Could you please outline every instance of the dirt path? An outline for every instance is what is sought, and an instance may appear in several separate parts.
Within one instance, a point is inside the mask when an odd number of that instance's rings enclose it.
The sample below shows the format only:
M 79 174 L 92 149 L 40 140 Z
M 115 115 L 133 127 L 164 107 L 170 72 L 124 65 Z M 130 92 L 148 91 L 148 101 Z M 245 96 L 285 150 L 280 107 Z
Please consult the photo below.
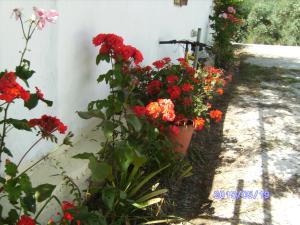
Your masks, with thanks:
M 224 122 L 221 126 L 213 126 L 210 138 L 208 134 L 195 137 L 193 145 L 198 145 L 198 151 L 199 159 L 193 159 L 195 155 L 192 150 L 191 158 L 195 165 L 195 175 L 185 181 L 179 195 L 182 200 L 179 212 L 189 218 L 191 223 L 199 225 L 217 224 L 224 225 L 230 224 L 261 225 L 276 224 L 287 225 L 291 224 L 296 225 L 300 224 L 299 220 L 300 204 L 300 48 L 293 48 L 293 52 L 286 53 L 287 48 L 256 46 L 248 46 L 241 57 L 241 62 L 233 93 L 227 96 L 227 100 L 219 105 L 226 111 Z M 196 198 L 202 199 L 199 204 Z

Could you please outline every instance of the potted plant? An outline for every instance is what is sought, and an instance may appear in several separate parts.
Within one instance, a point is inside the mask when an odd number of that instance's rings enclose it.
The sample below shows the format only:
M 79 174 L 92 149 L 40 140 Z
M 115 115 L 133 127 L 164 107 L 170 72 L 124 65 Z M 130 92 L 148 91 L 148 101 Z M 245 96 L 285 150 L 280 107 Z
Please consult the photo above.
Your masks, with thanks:
M 131 71 L 135 76 L 136 87 L 134 91 L 136 98 L 141 100 L 141 104 L 133 107 L 133 110 L 138 117 L 144 116 L 148 117 L 149 122 L 157 125 L 160 131 L 169 137 L 170 141 L 175 144 L 174 151 L 186 154 L 194 130 L 202 130 L 207 122 L 209 117 L 219 122 L 222 120 L 222 112 L 218 110 L 212 110 L 211 100 L 215 94 L 223 95 L 223 87 L 227 83 L 222 70 L 211 67 L 205 67 L 197 71 L 189 65 L 189 63 L 183 58 L 177 59 L 178 63 L 174 63 L 167 57 L 152 63 L 153 67 L 148 66 L 136 69 L 135 73 Z

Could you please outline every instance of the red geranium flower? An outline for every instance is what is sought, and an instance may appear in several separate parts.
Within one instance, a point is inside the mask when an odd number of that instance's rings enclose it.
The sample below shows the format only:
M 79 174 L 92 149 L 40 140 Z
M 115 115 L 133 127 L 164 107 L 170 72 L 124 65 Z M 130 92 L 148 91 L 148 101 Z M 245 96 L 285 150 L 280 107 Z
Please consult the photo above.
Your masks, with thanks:
M 31 119 L 29 122 L 29 126 L 31 127 L 38 126 L 40 129 L 43 135 L 44 136 L 48 136 L 52 133 L 57 130 L 62 134 L 64 134 L 67 129 L 67 125 L 66 127 L 60 120 L 55 117 L 50 116 L 46 115 L 44 115 L 39 119 Z
M 177 99 L 181 94 L 181 89 L 177 86 L 170 86 L 172 87 L 168 87 L 167 91 L 170 95 L 170 98 L 173 99 Z
M 35 87 L 36 91 L 36 93 L 39 99 L 44 100 L 44 95 L 38 87 Z
M 219 110 L 213 110 L 211 111 L 210 112 L 210 117 L 216 121 L 217 122 L 221 122 L 222 118 L 222 112 Z
M 170 83 L 172 85 L 179 80 L 178 76 L 174 75 L 169 75 L 169 77 L 168 75 L 166 79 L 169 85 Z
M 167 112 L 163 113 L 162 118 L 162 120 L 169 122 L 170 122 L 174 121 L 175 117 L 175 112 L 174 110 L 170 110 Z
M 205 120 L 203 118 L 199 117 L 197 118 L 196 118 L 192 121 L 194 122 L 193 125 L 196 130 L 202 130 L 205 124 Z
M 194 86 L 189 83 L 184 83 L 182 86 L 182 91 L 185 92 L 189 92 L 193 90 L 194 90 Z
M 107 35 L 108 34 L 98 34 L 97 36 L 93 38 L 93 43 L 95 46 L 99 46 L 100 45 L 104 42 Z
M 140 117 L 145 115 L 146 110 L 144 106 L 133 106 L 132 109 L 136 115 L 136 116 Z
M 223 95 L 224 92 L 222 88 L 217 88 L 216 91 L 219 95 Z
M 30 94 L 29 92 L 24 90 L 16 81 L 16 77 L 14 72 L 5 72 L 1 78 L 0 79 L 0 99 L 5 101 L 8 103 L 12 102 L 13 100 L 17 98 L 22 98 L 26 103 L 30 98 Z
M 217 74 L 221 74 L 222 76 L 223 72 L 221 69 L 220 69 L 210 66 L 206 67 L 203 69 L 206 70 L 210 75 Z
M 135 49 L 135 52 L 133 57 L 134 59 L 134 63 L 137 64 L 141 63 L 143 60 L 143 56 L 141 52 L 139 50 Z
M 17 221 L 17 225 L 36 225 L 35 221 L 30 217 L 26 215 L 22 215 L 18 222 Z
M 157 102 L 150 102 L 146 107 L 146 115 L 151 117 L 155 119 L 159 117 L 161 110 L 161 108 Z
M 161 88 L 163 84 L 162 85 L 161 81 L 157 80 L 154 80 L 150 82 L 147 87 L 147 93 L 151 95 L 156 94 L 160 92 L 160 88 Z
M 163 68 L 166 63 L 164 60 L 158 60 L 152 63 L 157 69 Z
M 169 63 L 171 60 L 171 58 L 170 57 L 166 57 L 162 59 L 165 63 Z
M 64 213 L 64 217 L 62 218 L 68 221 L 72 221 L 74 218 L 72 214 L 68 212 L 67 211 L 67 210 L 74 209 L 75 207 L 75 205 L 74 204 L 67 201 L 63 201 L 62 210 Z M 80 221 L 78 220 L 76 221 L 77 225 L 80 225 Z
M 174 103 L 169 99 L 158 99 L 157 101 L 159 105 L 161 108 L 161 112 L 164 113 L 174 109 Z

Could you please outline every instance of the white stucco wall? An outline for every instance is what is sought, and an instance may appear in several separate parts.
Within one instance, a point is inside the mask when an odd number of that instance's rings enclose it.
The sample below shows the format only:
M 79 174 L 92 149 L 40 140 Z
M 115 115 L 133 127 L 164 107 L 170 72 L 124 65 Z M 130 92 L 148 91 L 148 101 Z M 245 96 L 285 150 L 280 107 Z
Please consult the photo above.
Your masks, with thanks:
M 20 58 L 18 52 L 23 46 L 20 24 L 10 17 L 13 8 L 22 8 L 24 14 L 30 16 L 32 12 L 32 6 L 48 9 L 52 8 L 57 10 L 60 14 L 56 24 L 47 24 L 44 30 L 36 32 L 29 46 L 32 51 L 26 54 L 26 58 L 31 60 L 33 69 L 37 72 L 31 80 L 31 87 L 33 92 L 35 86 L 39 86 L 47 98 L 54 101 L 54 106 L 49 108 L 41 102 L 37 108 L 29 112 L 20 104 L 15 104 L 10 111 L 10 117 L 25 118 L 29 119 L 44 114 L 55 115 L 68 125 L 69 129 L 75 133 L 77 140 L 94 125 L 91 121 L 81 120 L 74 112 L 78 110 L 85 110 L 89 101 L 105 97 L 109 89 L 103 84 L 97 85 L 96 76 L 108 68 L 104 66 L 96 67 L 95 58 L 98 51 L 91 43 L 92 38 L 99 33 L 114 33 L 123 36 L 126 42 L 140 49 L 144 56 L 144 64 L 150 63 L 158 58 L 167 56 L 178 57 L 182 55 L 183 49 L 179 46 L 162 46 L 158 45 L 158 40 L 182 39 L 194 39 L 190 37 L 192 29 L 202 28 L 202 42 L 206 42 L 208 22 L 208 17 L 211 10 L 212 0 L 188 0 L 188 6 L 180 7 L 174 5 L 172 0 L 44 0 L 0 0 L 0 70 L 14 70 Z M 12 131 L 7 142 L 8 147 L 13 150 L 17 161 L 25 151 L 36 138 L 33 134 L 21 132 Z M 27 160 L 36 158 L 55 147 L 49 143 L 43 142 L 29 156 Z

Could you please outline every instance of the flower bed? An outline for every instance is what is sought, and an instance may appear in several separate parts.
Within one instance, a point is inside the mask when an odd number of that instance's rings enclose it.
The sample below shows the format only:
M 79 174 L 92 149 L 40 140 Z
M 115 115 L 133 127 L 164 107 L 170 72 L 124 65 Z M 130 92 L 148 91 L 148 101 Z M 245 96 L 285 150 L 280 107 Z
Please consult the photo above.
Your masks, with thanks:
M 39 118 L 30 120 L 7 118 L 9 106 L 20 99 L 24 102 L 24 106 L 31 110 L 41 101 L 51 106 L 52 102 L 45 99 L 44 95 L 37 86 L 32 94 L 19 84 L 17 80 L 22 80 L 29 88 L 28 79 L 35 73 L 30 68 L 30 62 L 24 58 L 28 43 L 36 29 L 42 30 L 48 22 L 53 23 L 59 14 L 55 11 L 34 8 L 35 17 L 28 21 L 28 31 L 25 32 L 21 11 L 17 9 L 13 10 L 17 20 L 21 22 L 22 30 L 25 40 L 25 47 L 21 56 L 20 65 L 16 67 L 15 72 L 0 72 L 0 90 L 1 110 L 4 114 L 0 153 L 13 157 L 4 144 L 8 126 L 23 130 L 30 131 L 37 129 L 38 140 L 28 149 L 17 165 L 7 159 L 5 165 L 5 175 L 1 177 L 0 192 L 3 198 L 7 198 L 12 207 L 7 216 L 0 215 L 0 222 L 6 224 L 30 225 L 39 224 L 39 216 L 50 201 L 56 200 L 62 211 L 50 213 L 56 216 L 49 218 L 48 225 L 63 224 L 118 224 L 170 222 L 180 220 L 180 218 L 163 214 L 160 209 L 164 203 L 164 195 L 169 191 L 161 185 L 162 179 L 179 179 L 191 175 L 192 167 L 178 149 L 178 140 L 185 127 L 189 126 L 190 136 L 194 130 L 200 131 L 208 127 L 211 122 L 220 122 L 222 118 L 222 112 L 214 107 L 212 101 L 215 96 L 222 96 L 224 89 L 231 77 L 226 75 L 223 70 L 212 67 L 205 67 L 198 70 L 193 69 L 185 58 L 180 58 L 174 61 L 167 57 L 156 61 L 150 66 L 141 66 L 143 59 L 142 53 L 133 46 L 125 44 L 123 38 L 114 34 L 100 34 L 94 37 L 92 42 L 97 48 L 99 52 L 96 58 L 96 64 L 108 63 L 112 66 L 106 73 L 98 76 L 98 83 L 105 81 L 110 86 L 110 94 L 104 99 L 97 99 L 89 103 L 86 111 L 81 111 L 77 114 L 84 119 L 98 118 L 98 123 L 96 127 L 103 132 L 105 139 L 101 144 L 99 152 L 95 154 L 85 152 L 73 156 L 79 160 L 86 160 L 91 173 L 88 185 L 84 191 L 80 190 L 74 182 L 65 175 L 66 181 L 72 187 L 71 192 L 74 198 L 72 202 L 62 201 L 52 194 L 56 185 L 43 184 L 33 188 L 27 173 L 29 168 L 22 172 L 18 172 L 18 168 L 25 157 L 37 143 L 44 139 L 57 142 L 57 138 L 53 135 L 56 131 L 64 135 L 68 127 L 55 117 L 44 115 Z M 67 133 L 63 143 L 70 144 L 71 133 Z M 37 203 L 43 202 L 41 209 L 37 211 Z M 186 149 L 189 144 L 190 137 L 185 143 Z

